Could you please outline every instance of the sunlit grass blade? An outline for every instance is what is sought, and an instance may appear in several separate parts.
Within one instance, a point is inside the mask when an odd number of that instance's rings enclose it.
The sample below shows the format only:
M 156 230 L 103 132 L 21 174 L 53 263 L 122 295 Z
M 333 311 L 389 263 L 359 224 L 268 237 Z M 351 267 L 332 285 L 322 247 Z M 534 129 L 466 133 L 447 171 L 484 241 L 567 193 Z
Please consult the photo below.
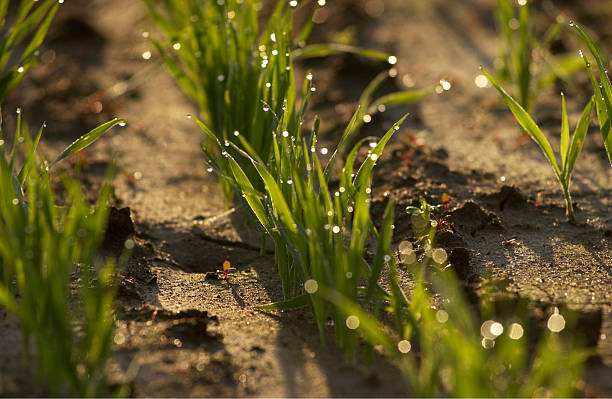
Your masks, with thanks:
M 394 56 L 391 54 L 379 51 L 367 49 L 345 44 L 333 43 L 328 43 L 324 44 L 317 44 L 309 45 L 292 51 L 292 56 L 296 59 L 304 59 L 322 57 L 344 53 L 349 53 L 354 54 L 368 58 L 385 61 L 394 64 Z
M 588 62 L 585 57 L 586 66 L 590 76 L 593 88 L 595 92 L 597 113 L 600 128 L 605 147 L 612 166 L 612 85 L 605 66 L 596 45 L 580 27 L 573 23 L 569 23 L 580 40 L 586 44 L 596 61 L 599 71 L 599 83 L 595 78 Z
M 265 305 L 261 305 L 257 306 L 257 309 L 264 310 L 273 310 L 278 311 L 282 310 L 284 311 L 302 308 L 306 307 L 310 305 L 310 299 L 308 294 L 303 294 L 287 300 L 286 300 Z
M 573 136 L 572 141 L 567 160 L 567 167 L 564 169 L 566 178 L 569 181 L 577 158 L 582 148 L 583 142 L 588 130 L 589 125 L 593 108 L 595 104 L 594 96 L 592 96 L 589 102 L 585 107 L 575 129 Z
M 482 72 L 503 97 L 511 111 L 521 126 L 540 147 L 557 176 L 561 176 L 561 171 L 556 161 L 554 153 L 550 144 L 537 125 L 524 108 L 505 91 L 485 69 L 481 67 Z
M 110 129 L 116 125 L 121 125 L 126 123 L 125 119 L 116 118 L 95 128 L 77 139 L 70 145 L 53 161 L 49 165 L 50 168 L 65 158 L 85 148 L 96 141 Z
M 568 117 L 567 114 L 565 97 L 563 93 L 561 93 L 562 101 L 562 124 L 561 128 L 560 149 L 561 160 L 562 170 L 567 170 L 567 161 L 569 153 L 570 145 L 570 137 Z

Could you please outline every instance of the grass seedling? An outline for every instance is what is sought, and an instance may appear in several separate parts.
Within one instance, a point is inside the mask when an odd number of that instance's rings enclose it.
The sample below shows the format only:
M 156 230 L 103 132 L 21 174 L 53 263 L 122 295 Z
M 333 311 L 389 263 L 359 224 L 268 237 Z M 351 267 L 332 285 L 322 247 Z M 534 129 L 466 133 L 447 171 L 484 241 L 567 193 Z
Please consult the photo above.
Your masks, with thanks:
M 331 190 L 329 178 L 338 156 L 344 153 L 348 142 L 355 133 L 356 121 L 360 112 L 356 111 L 345 131 L 336 151 L 332 155 L 325 169 L 321 167 L 316 146 L 317 120 L 311 138 L 303 135 L 300 124 L 295 128 L 290 127 L 291 111 L 287 109 L 278 114 L 278 125 L 272 137 L 273 156 L 265 162 L 241 136 L 241 144 L 246 150 L 230 143 L 237 155 L 251 163 L 264 183 L 264 190 L 258 190 L 233 155 L 226 150 L 227 146 L 218 139 L 203 122 L 196 120 L 209 141 L 213 142 L 229 164 L 232 174 L 226 178 L 242 195 L 266 232 L 274 239 L 276 261 L 286 301 L 268 306 L 267 309 L 287 309 L 306 306 L 312 307 L 321 335 L 321 340 L 325 340 L 326 323 L 330 313 L 335 322 L 336 339 L 346 351 L 347 361 L 354 362 L 357 342 L 351 323 L 347 324 L 329 304 L 312 296 L 320 284 L 334 287 L 350 298 L 356 299 L 361 296 L 369 303 L 382 290 L 376 283 L 384 261 L 389 255 L 389 243 L 385 234 L 376 232 L 369 215 L 369 198 L 372 169 L 386 144 L 403 120 L 394 125 L 369 152 L 356 174 L 353 173 L 355 158 L 360 147 L 372 138 L 361 139 L 349 152 L 343 169 L 339 171 L 339 185 L 336 191 Z M 371 268 L 364 259 L 365 244 L 372 234 L 379 237 L 374 264 Z M 306 78 L 302 93 L 305 100 L 301 107 L 300 121 L 307 105 L 312 86 L 311 81 Z M 362 279 L 372 280 L 369 291 L 365 292 L 360 287 Z M 212 151 L 205 148 L 207 155 Z
M 498 0 L 495 12 L 495 16 L 500 33 L 502 43 L 501 47 L 499 78 L 512 82 L 516 89 L 516 97 L 519 104 L 530 113 L 534 110 L 539 92 L 546 87 L 550 86 L 558 79 L 566 79 L 581 69 L 581 63 L 578 56 L 564 54 L 551 54 L 550 45 L 558 38 L 564 24 L 564 18 L 560 13 L 557 17 L 555 23 L 551 26 L 541 39 L 537 37 L 534 31 L 534 24 L 528 1 L 518 1 L 518 11 L 514 5 L 514 0 Z
M 233 173 L 222 152 L 229 152 L 238 163 L 256 189 L 262 190 L 264 185 L 252 163 L 236 154 L 233 144 L 242 150 L 252 149 L 259 159 L 267 161 L 275 150 L 271 133 L 277 130 L 280 114 L 284 115 L 286 130 L 295 131 L 303 111 L 297 104 L 293 64 L 294 58 L 307 58 L 324 56 L 341 52 L 348 52 L 394 64 L 398 58 L 386 53 L 351 46 L 330 44 L 304 45 L 314 24 L 311 19 L 293 38 L 293 12 L 298 8 L 311 2 L 303 2 L 298 7 L 297 2 L 279 1 L 263 27 L 259 28 L 258 19 L 261 3 L 256 0 L 232 0 L 221 2 L 213 1 L 143 0 L 153 18 L 166 37 L 162 43 L 145 34 L 161 55 L 166 66 L 187 95 L 197 104 L 201 118 L 214 134 L 216 139 L 227 145 L 218 152 L 208 137 L 204 139 L 205 146 L 213 152 L 207 155 L 213 169 L 220 169 L 219 178 L 226 200 L 232 199 L 233 191 L 227 177 Z M 403 99 L 396 95 L 385 99 L 387 103 L 401 104 Z
M 582 148 L 583 142 L 587 132 L 593 108 L 596 100 L 592 97 L 585 107 L 577 124 L 570 145 L 570 136 L 568 119 L 566 109 L 565 98 L 562 93 L 562 120 L 560 150 L 560 167 L 557 161 L 555 155 L 550 144 L 536 123 L 525 109 L 500 86 L 488 72 L 481 68 L 484 74 L 491 83 L 500 93 L 518 122 L 529 135 L 539 146 L 553 169 L 562 189 L 566 205 L 566 214 L 568 222 L 574 223 L 575 221 L 572 202 L 569 189 L 571 180 L 571 175 L 577 158 Z
M 0 0 L 0 103 L 3 103 L 10 90 L 17 85 L 28 70 L 38 62 L 37 55 L 38 50 L 58 9 L 59 5 L 64 1 L 52 0 L 46 0 L 38 3 L 30 0 L 20 0 L 12 24 L 5 27 L 10 0 Z M 25 49 L 18 55 L 14 54 L 25 45 Z M 7 68 L 10 62 L 11 66 Z
M 321 284 L 316 294 L 335 305 L 347 323 L 358 326 L 354 330 L 372 347 L 377 347 L 386 356 L 398 365 L 404 375 L 408 395 L 420 397 L 529 397 L 539 393 L 555 396 L 569 396 L 575 394 L 575 384 L 580 380 L 586 352 L 569 339 L 558 334 L 565 322 L 564 316 L 554 310 L 547 319 L 548 328 L 536 345 L 529 341 L 530 334 L 536 334 L 527 322 L 527 302 L 522 302 L 511 316 L 493 315 L 484 301 L 478 318 L 466 300 L 446 257 L 436 256 L 443 249 L 418 247 L 425 252 L 420 261 L 411 261 L 415 285 L 410 294 L 406 294 L 399 285 L 398 269 L 393 259 L 387 259 L 389 296 L 382 308 L 393 316 L 394 324 L 382 323 L 380 315 L 331 287 Z M 431 207 L 424 203 L 420 209 L 410 209 L 411 219 L 422 218 L 422 222 L 416 224 L 430 227 L 435 233 L 435 226 L 429 224 Z M 392 213 L 390 204 L 385 214 L 380 232 L 391 236 Z M 413 250 L 411 245 L 401 243 L 400 250 L 404 255 Z M 437 272 L 425 274 L 426 268 Z
M 605 148 L 612 166 L 612 85 L 606 69 L 596 45 L 580 27 L 573 23 L 569 24 L 579 38 L 589 49 L 596 61 L 599 71 L 599 83 L 592 70 L 588 60 L 581 51 L 580 56 L 584 59 L 585 65 L 590 77 L 594 91 L 598 120 Z
M 113 326 L 112 305 L 115 291 L 111 283 L 115 264 L 97 259 L 107 222 L 108 202 L 111 190 L 109 178 L 106 183 L 92 212 L 78 184 L 65 176 L 61 181 L 66 194 L 65 206 L 57 206 L 49 169 L 63 159 L 92 143 L 114 125 L 124 123 L 120 118 L 110 121 L 78 139 L 49 164 L 44 160 L 37 162 L 37 147 L 43 131 L 42 126 L 34 139 L 22 124 L 19 110 L 13 148 L 8 152 L 0 130 L 0 274 L 0 305 L 17 318 L 23 331 L 25 359 L 29 359 L 31 341 L 33 341 L 37 375 L 53 395 L 69 395 L 82 396 L 103 395 L 105 391 L 105 365 L 110 352 Z M 74 288 L 77 296 L 70 294 Z M 22 167 L 16 166 L 21 159 Z

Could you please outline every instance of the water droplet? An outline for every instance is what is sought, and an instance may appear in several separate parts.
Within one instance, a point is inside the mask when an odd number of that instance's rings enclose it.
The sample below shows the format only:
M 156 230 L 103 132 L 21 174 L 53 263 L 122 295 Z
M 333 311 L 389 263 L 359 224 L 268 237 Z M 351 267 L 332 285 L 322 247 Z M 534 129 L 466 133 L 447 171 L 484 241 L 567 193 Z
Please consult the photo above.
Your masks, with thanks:
M 389 262 L 391 260 L 391 256 L 387 254 L 386 253 L 383 258 L 385 262 Z
M 178 43 L 174 43 L 172 47 L 173 47 L 174 50 L 180 50 L 181 46 L 181 44 L 177 42 Z
M 304 288 L 307 293 L 312 294 L 316 293 L 318 289 L 318 284 L 316 280 L 310 279 L 304 283 Z
M 23 73 L 24 71 L 24 67 L 22 66 L 20 66 L 17 70 L 18 73 Z
M 192 115 L 190 114 L 188 114 L 186 115 L 187 119 L 192 119 Z
M 223 74 L 219 74 L 217 77 L 218 82 L 223 82 L 225 80 L 225 76 Z
M 582 50 L 579 50 L 579 56 L 582 58 L 584 58 L 584 54 L 583 54 Z
M 207 172 L 210 173 L 214 172 L 213 171 L 213 169 L 214 168 L 211 167 L 207 168 Z
M 371 155 L 370 153 L 370 158 L 372 161 L 376 161 L 378 159 L 378 155 L 374 153 L 372 153 Z
M 290 66 L 286 66 L 285 69 L 286 71 L 290 71 L 291 69 L 291 67 Z
M 488 320 L 482 323 L 480 331 L 482 336 L 486 339 L 493 340 L 503 333 L 504 328 L 499 322 L 492 320 Z
M 326 148 L 321 148 L 320 152 L 323 156 L 324 155 L 328 154 L 328 149 Z
M 345 274 L 345 275 L 347 279 L 351 279 L 353 275 L 352 272 L 348 271 Z
M 348 329 L 354 330 L 358 328 L 360 324 L 360 321 L 358 317 L 354 315 L 351 315 L 346 318 L 346 325 Z
M 274 32 L 270 34 L 270 38 L 272 42 L 276 42 L 276 36 Z
M 441 248 L 437 248 L 432 251 L 432 259 L 438 264 L 442 264 L 446 262 L 448 258 L 447 252 L 443 249 Z
M 234 136 L 238 137 L 240 134 L 238 130 L 235 130 L 233 133 Z
M 411 343 L 407 340 L 402 340 L 398 342 L 397 347 L 400 353 L 407 354 L 411 349 Z
M 448 321 L 449 317 L 448 313 L 446 311 L 442 310 L 438 310 L 436 313 L 436 320 L 440 323 L 442 324 Z
M 306 79 L 310 81 L 314 78 L 313 77 L 312 73 L 308 73 L 306 76 Z
M 17 198 L 13 198 L 12 203 L 14 205 L 18 205 L 19 203 L 19 199 Z
M 517 323 L 513 323 L 512 325 L 511 323 L 508 333 L 508 335 L 511 339 L 516 340 L 520 339 L 523 335 L 524 334 L 524 330 L 522 326 L 521 325 Z
M 521 6 L 523 6 L 527 4 L 527 0 L 517 0 L 517 3 Z
M 366 123 L 370 123 L 372 119 L 371 115 L 367 114 L 363 116 L 363 121 Z
M 286 138 L 289 136 L 289 132 L 285 130 L 285 131 L 282 132 L 282 136 Z
M 475 85 L 479 88 L 485 88 L 489 86 L 490 84 L 488 80 L 485 75 L 481 74 L 480 74 L 476 76 L 474 80 Z
M 145 38 L 149 38 L 150 35 L 149 32 L 145 31 L 143 32 L 142 33 L 142 37 Z
M 347 190 L 343 187 L 339 187 L 339 192 L 341 193 L 343 193 Z
M 392 55 L 390 56 L 389 56 L 387 60 L 389 64 L 394 65 L 397 63 L 397 57 Z
M 21 108 L 17 108 L 16 110 L 16 114 L 21 114 Z
M 380 104 L 379 106 L 378 104 L 377 110 L 382 113 L 384 113 L 386 110 L 386 106 L 384 104 Z
M 152 55 L 151 51 L 146 51 L 142 53 L 142 58 L 145 60 L 149 60 L 152 56 Z
M 273 53 L 271 54 L 275 56 L 278 55 L 278 50 L 274 49 L 271 53 Z
M 340 227 L 338 226 L 333 226 L 332 231 L 335 235 L 336 234 L 340 233 Z
M 552 332 L 553 332 L 557 333 L 562 331 L 565 327 L 566 322 L 565 321 L 564 317 L 560 314 L 559 315 L 558 310 L 559 309 L 555 308 L 555 313 L 549 317 L 547 324 L 548 329 Z
M 354 209 L 352 206 L 348 206 L 347 208 L 347 212 L 351 213 L 355 210 Z
M 266 85 L 267 88 L 270 88 L 272 86 L 270 82 L 267 82 Z
M 227 139 L 226 141 L 225 139 L 224 144 L 226 147 L 229 147 L 230 143 Z
M 365 189 L 365 193 L 369 195 L 370 193 L 371 195 L 371 191 L 372 191 L 370 187 L 369 187 Z
M 441 79 L 439 82 L 443 90 L 447 91 L 451 89 L 452 86 L 451 83 L 444 79 Z
M 263 106 L 263 111 L 266 112 L 268 112 L 270 108 L 266 105 Z
M 311 87 L 310 91 L 311 89 L 311 92 L 316 92 L 316 87 Z
M 407 241 L 401 241 L 398 248 L 400 253 L 408 253 L 413 251 L 413 245 L 411 242 Z
M 483 338 L 481 342 L 482 347 L 486 349 L 492 349 L 495 345 L 495 341 L 491 339 L 485 338 Z
M 125 127 L 127 123 L 125 122 L 121 122 L 117 124 L 121 127 Z
M 326 0 L 318 0 L 318 5 L 322 7 L 326 5 Z
M 296 0 L 293 0 L 289 1 L 290 8 L 291 7 L 297 7 L 298 3 Z
M 292 185 L 293 183 L 292 179 L 288 179 L 286 183 L 289 185 Z

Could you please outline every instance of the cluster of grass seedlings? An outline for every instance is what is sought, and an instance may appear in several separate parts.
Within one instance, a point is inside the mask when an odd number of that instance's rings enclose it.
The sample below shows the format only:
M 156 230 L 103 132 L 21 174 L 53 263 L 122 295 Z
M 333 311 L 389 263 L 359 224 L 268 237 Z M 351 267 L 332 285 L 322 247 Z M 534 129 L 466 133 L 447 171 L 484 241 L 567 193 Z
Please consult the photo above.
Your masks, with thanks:
M 604 144 L 610 161 L 612 166 L 612 84 L 597 47 L 584 31 L 576 24 L 570 22 L 570 26 L 582 42 L 588 47 L 596 62 L 599 72 L 599 83 L 591 69 L 590 63 L 581 50 L 580 55 L 583 59 L 591 80 L 594 92 L 598 120 Z
M 31 137 L 28 129 L 22 125 L 19 109 L 12 151 L 8 150 L 0 128 L 0 240 L 0 305 L 17 318 L 23 331 L 25 360 L 29 361 L 30 348 L 33 341 L 37 375 L 53 395 L 99 396 L 105 393 L 104 369 L 109 355 L 113 328 L 112 305 L 115 290 L 111 285 L 114 267 L 114 262 L 103 262 L 97 257 L 107 222 L 110 179 L 104 187 L 92 212 L 77 183 L 64 176 L 62 186 L 66 193 L 66 206 L 57 206 L 49 169 L 59 161 L 92 143 L 114 125 L 125 122 L 118 119 L 106 123 L 78 139 L 50 163 L 37 161 L 37 147 L 43 131 L 42 126 L 35 138 Z
M 433 247 L 437 223 L 430 217 L 435 208 L 422 201 L 422 207 L 409 209 L 417 246 L 406 240 L 399 244 L 399 261 L 411 270 L 416 284 L 408 296 L 399 285 L 398 268 L 393 258 L 384 259 L 388 279 L 389 293 L 374 311 L 363 306 L 363 302 L 346 296 L 332 287 L 320 285 L 315 297 L 320 296 L 335 305 L 342 316 L 357 326 L 355 330 L 371 348 L 378 350 L 397 364 L 402 371 L 409 394 L 420 397 L 441 396 L 488 397 L 526 397 L 536 395 L 569 396 L 574 394 L 581 377 L 587 352 L 569 337 L 558 335 L 570 322 L 555 308 L 546 320 L 546 330 L 538 342 L 530 342 L 529 336 L 538 336 L 538 331 L 527 322 L 527 302 L 522 302 L 507 315 L 496 315 L 485 300 L 477 313 L 472 311 L 454 274 L 443 249 Z M 387 243 L 392 234 L 393 203 L 389 203 L 378 235 Z M 395 322 L 391 325 L 382 322 L 378 310 L 390 312 Z M 417 251 L 422 252 L 417 260 Z
M 562 54 L 552 54 L 549 47 L 558 37 L 566 20 L 560 13 L 557 17 L 555 23 L 551 26 L 541 39 L 537 38 L 534 32 L 533 22 L 527 0 L 518 0 L 518 11 L 514 4 L 516 0 L 498 0 L 495 12 L 496 21 L 500 32 L 502 45 L 500 47 L 502 51 L 499 57 L 500 65 L 499 72 L 500 78 L 512 82 L 516 87 L 516 97 L 520 105 L 529 112 L 533 111 L 537 101 L 538 93 L 546 87 L 551 85 L 558 79 L 567 79 L 582 68 L 580 58 L 574 55 Z
M 566 215 L 569 222 L 575 222 L 572 202 L 569 189 L 571 180 L 571 175 L 588 129 L 592 111 L 596 100 L 592 97 L 585 107 L 577 124 L 570 145 L 570 133 L 564 95 L 562 93 L 562 118 L 560 152 L 560 164 L 558 164 L 554 153 L 550 144 L 536 123 L 525 109 L 501 87 L 487 71 L 482 68 L 481 69 L 484 74 L 491 83 L 500 93 L 518 122 L 529 135 L 540 147 L 546 158 L 552 167 L 561 186 L 565 200 L 566 206 Z
M 27 71 L 38 62 L 37 52 L 58 9 L 63 0 L 46 0 L 39 3 L 31 0 L 20 0 L 13 21 L 9 26 L 5 26 L 9 9 L 10 0 L 0 0 L 0 103 L 2 103 L 12 88 L 16 86 Z M 20 54 L 16 54 L 22 47 L 26 47 Z
M 230 143 L 237 145 L 240 149 L 245 150 L 244 141 L 263 160 L 270 159 L 273 151 L 272 133 L 278 128 L 278 115 L 284 114 L 288 129 L 294 132 L 301 121 L 297 116 L 303 111 L 297 107 L 293 62 L 294 58 L 308 58 L 325 56 L 341 52 L 350 52 L 366 57 L 383 60 L 393 65 L 397 62 L 396 57 L 386 53 L 346 45 L 328 44 L 304 45 L 313 25 L 312 18 L 299 33 L 293 35 L 293 14 L 296 9 L 311 2 L 279 1 L 262 29 L 258 27 L 258 14 L 263 5 L 257 0 L 198 1 L 158 0 L 143 0 L 153 18 L 165 35 L 164 42 L 156 41 L 149 33 L 145 34 L 160 54 L 164 63 L 183 90 L 198 106 L 201 118 L 214 134 L 217 140 L 227 144 L 225 150 L 236 155 Z M 203 143 L 212 151 L 209 155 L 212 168 L 220 169 L 219 179 L 226 199 L 230 199 L 234 193 L 226 176 L 232 174 L 228 162 L 215 148 L 214 143 L 206 137 Z M 374 110 L 387 105 L 395 105 L 419 100 L 430 93 L 397 92 L 388 95 L 371 104 Z M 252 164 L 241 157 L 234 157 L 257 189 L 263 189 L 263 184 Z M 377 79 L 373 91 L 383 80 Z
M 350 151 L 343 169 L 338 171 L 339 183 L 337 190 L 331 190 L 329 179 L 338 155 L 344 153 L 356 129 L 359 110 L 355 112 L 326 168 L 322 169 L 316 149 L 317 120 L 311 136 L 303 135 L 301 122 L 295 127 L 290 126 L 291 112 L 287 109 L 274 115 L 277 120 L 276 130 L 271 134 L 273 151 L 270 160 L 263 159 L 240 135 L 241 147 L 230 142 L 234 155 L 229 152 L 226 143 L 222 143 L 204 123 L 196 119 L 204 133 L 229 164 L 232 176 L 226 176 L 229 182 L 244 198 L 264 229 L 274 239 L 276 260 L 286 301 L 267 308 L 282 309 L 311 305 L 323 339 L 330 310 L 327 302 L 314 300 L 312 295 L 319 285 L 328 285 L 355 299 L 364 293 L 360 291 L 361 278 L 374 279 L 374 286 L 382 267 L 383 258 L 389 255 L 388 243 L 378 245 L 376 263 L 371 269 L 364 259 L 365 243 L 375 230 L 369 216 L 369 198 L 372 169 L 387 142 L 403 120 L 394 125 L 378 142 L 374 143 L 356 174 L 352 174 L 358 149 L 367 141 L 377 140 L 369 137 L 362 139 Z M 332 316 L 335 320 L 337 340 L 347 349 L 347 359 L 353 359 L 355 354 L 356 336 L 350 331 L 354 328 L 331 309 Z M 256 171 L 265 188 L 259 191 L 235 157 L 240 157 L 249 162 Z M 299 120 L 302 120 L 311 93 L 312 83 L 307 77 L 304 82 L 302 93 L 304 100 L 300 108 Z M 205 148 L 206 153 L 210 159 L 213 149 Z M 321 153 L 326 154 L 328 149 L 321 149 Z M 371 299 L 373 291 L 365 296 Z

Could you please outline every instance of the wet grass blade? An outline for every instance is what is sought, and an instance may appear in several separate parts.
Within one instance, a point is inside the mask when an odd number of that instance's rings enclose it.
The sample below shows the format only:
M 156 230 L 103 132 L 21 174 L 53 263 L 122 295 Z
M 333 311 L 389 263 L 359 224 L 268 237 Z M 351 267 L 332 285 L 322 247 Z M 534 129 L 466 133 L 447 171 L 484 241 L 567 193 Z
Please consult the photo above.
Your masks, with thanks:
M 344 53 L 349 53 L 377 60 L 388 61 L 393 59 L 391 54 L 374 50 L 366 49 L 350 45 L 334 43 L 328 43 L 326 44 L 317 44 L 309 45 L 299 49 L 294 50 L 292 53 L 293 59 L 304 59 L 322 57 Z
M 125 124 L 127 120 L 116 118 L 95 128 L 88 133 L 80 137 L 69 146 L 53 161 L 49 165 L 50 168 L 65 158 L 85 148 L 96 141 L 110 129 L 116 125 L 121 124 Z
M 511 111 L 514 115 L 516 119 L 523 128 L 539 146 L 555 172 L 556 176 L 561 176 L 561 171 L 556 161 L 554 153 L 550 144 L 537 125 L 524 108 L 505 91 L 485 69 L 481 67 L 482 72 L 503 97 Z
M 582 148 L 583 142 L 588 130 L 589 125 L 593 108 L 595 103 L 594 96 L 592 96 L 589 102 L 584 109 L 582 114 L 576 127 L 573 136 L 572 141 L 567 160 L 567 164 L 564 172 L 567 180 L 569 181 L 577 158 Z
M 580 40 L 586 44 L 596 61 L 599 71 L 599 84 L 593 74 L 588 61 L 585 57 L 586 67 L 589 73 L 595 94 L 596 105 L 599 124 L 604 144 L 611 164 L 612 166 L 612 84 L 609 77 L 601 56 L 595 44 L 579 26 L 573 23 L 569 23 Z

